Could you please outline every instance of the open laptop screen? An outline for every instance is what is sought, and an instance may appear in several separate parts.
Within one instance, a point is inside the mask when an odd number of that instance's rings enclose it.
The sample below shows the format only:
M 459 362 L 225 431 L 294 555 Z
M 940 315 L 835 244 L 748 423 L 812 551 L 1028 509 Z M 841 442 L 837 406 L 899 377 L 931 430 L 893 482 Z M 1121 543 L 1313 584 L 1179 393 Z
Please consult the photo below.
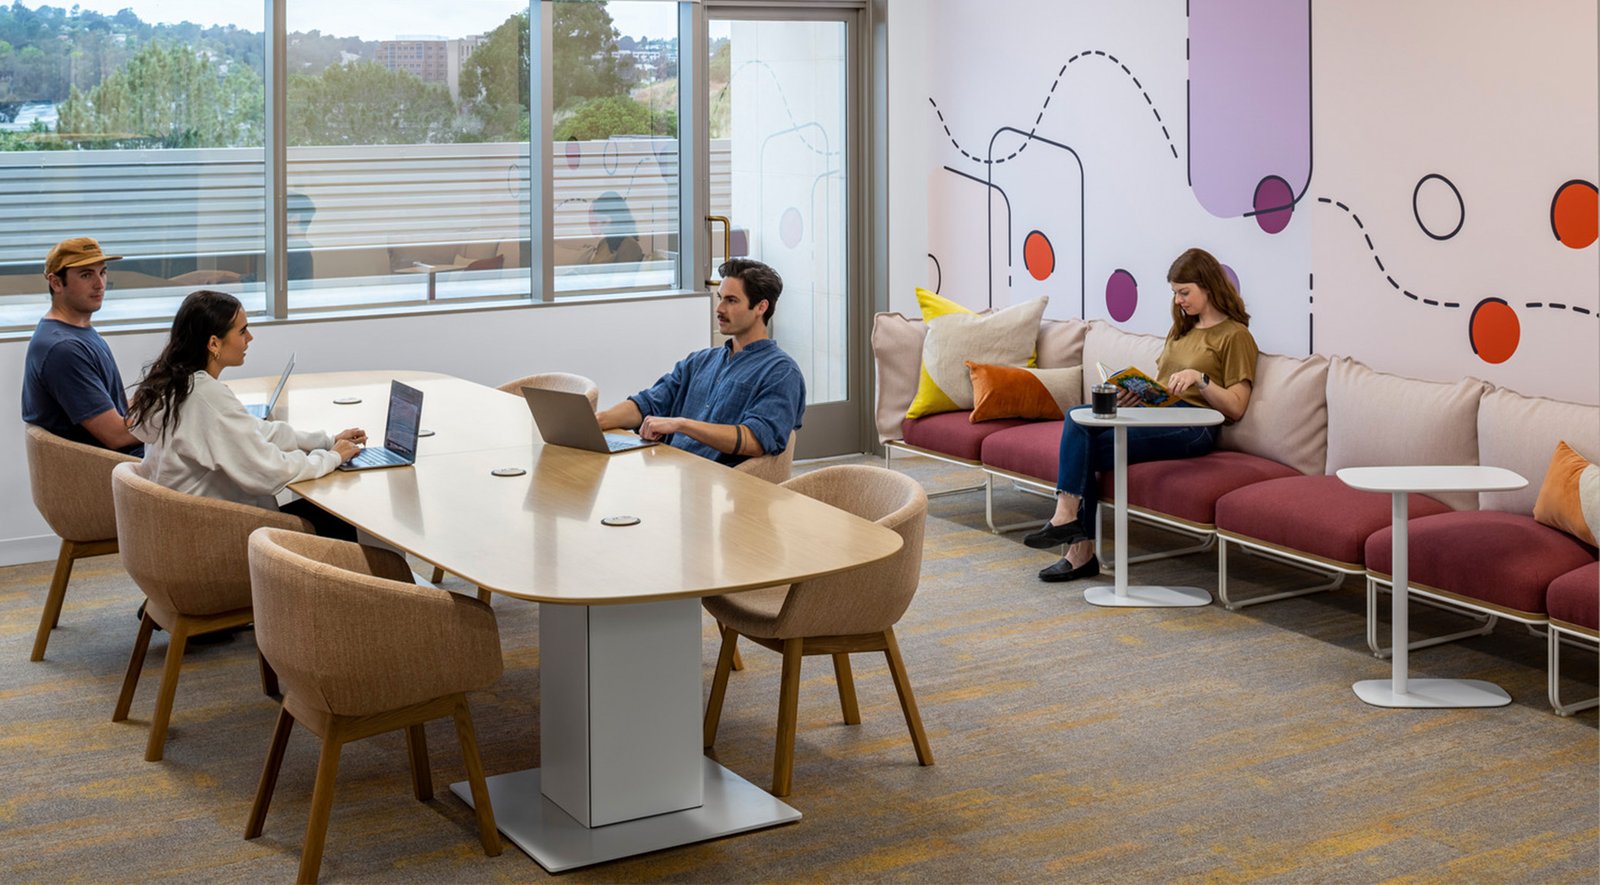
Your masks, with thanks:
M 414 458 L 417 444 L 422 400 L 422 391 L 392 380 L 389 402 L 384 447 L 409 458 Z

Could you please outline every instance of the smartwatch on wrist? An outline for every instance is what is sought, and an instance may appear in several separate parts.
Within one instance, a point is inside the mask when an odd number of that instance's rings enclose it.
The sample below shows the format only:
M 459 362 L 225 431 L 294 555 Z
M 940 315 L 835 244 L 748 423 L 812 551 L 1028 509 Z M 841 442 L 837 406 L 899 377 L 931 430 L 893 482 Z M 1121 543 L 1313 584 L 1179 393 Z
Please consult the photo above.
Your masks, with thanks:
M 1211 380 L 1208 374 L 1202 373 L 1199 389 L 1203 390 L 1210 386 Z

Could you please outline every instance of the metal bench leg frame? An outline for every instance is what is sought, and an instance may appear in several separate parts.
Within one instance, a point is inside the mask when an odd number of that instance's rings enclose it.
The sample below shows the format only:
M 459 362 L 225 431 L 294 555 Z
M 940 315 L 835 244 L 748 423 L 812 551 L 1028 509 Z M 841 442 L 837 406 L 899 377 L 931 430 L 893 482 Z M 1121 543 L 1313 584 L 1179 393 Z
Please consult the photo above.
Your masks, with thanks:
M 987 481 L 981 484 L 925 493 L 929 499 L 986 489 Z M 892 470 L 892 453 L 896 447 L 884 445 L 884 467 Z M 919 457 L 927 457 L 933 460 L 943 461 L 945 460 L 929 455 L 919 455 Z M 966 464 L 952 461 L 944 461 L 961 466 L 971 466 Z
M 1030 520 L 1000 525 L 996 525 L 994 518 L 993 501 L 994 474 L 986 472 L 985 495 L 985 512 L 986 522 L 992 534 L 1002 534 L 1027 528 L 1032 528 L 1038 525 L 1037 520 Z M 1054 491 L 1046 492 L 1028 487 L 1013 479 L 1013 488 L 1021 493 L 1054 499 L 1055 495 Z
M 1551 626 L 1548 631 L 1548 698 L 1555 712 L 1562 717 L 1600 706 L 1600 696 L 1564 705 L 1560 698 L 1560 645 L 1562 641 L 1578 646 L 1600 651 L 1600 647 L 1590 646 L 1587 637 L 1571 637 L 1558 628 Z
M 1441 636 L 1414 641 L 1408 645 L 1408 649 L 1417 650 L 1477 636 L 1484 636 L 1492 632 L 1499 620 L 1497 615 L 1470 612 L 1458 607 L 1447 605 L 1420 595 L 1413 589 L 1409 597 L 1410 601 L 1424 603 L 1440 610 L 1462 615 L 1481 621 L 1479 627 Z M 1367 581 L 1367 643 L 1374 656 L 1381 660 L 1390 658 L 1391 650 L 1380 645 L 1377 612 L 1378 580 L 1369 575 Z
M 1237 545 L 1243 552 L 1304 571 L 1325 575 L 1327 579 L 1316 585 L 1242 599 L 1230 598 L 1228 588 L 1228 540 L 1218 535 L 1218 598 L 1228 611 L 1236 611 L 1249 606 L 1338 589 L 1343 583 L 1347 574 L 1343 572 L 1317 569 L 1305 563 L 1255 550 L 1243 545 Z

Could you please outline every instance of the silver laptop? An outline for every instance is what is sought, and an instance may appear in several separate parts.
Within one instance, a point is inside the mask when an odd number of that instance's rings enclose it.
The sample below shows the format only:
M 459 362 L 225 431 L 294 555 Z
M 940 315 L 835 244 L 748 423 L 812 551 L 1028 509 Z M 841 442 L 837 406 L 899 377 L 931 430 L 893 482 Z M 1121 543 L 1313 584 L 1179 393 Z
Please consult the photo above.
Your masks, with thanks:
M 296 353 L 291 353 L 287 363 L 269 400 L 265 404 L 258 403 L 246 405 L 246 410 L 256 417 L 263 419 L 269 418 L 279 399 L 294 368 Z
M 352 459 L 340 465 L 338 469 L 347 471 L 412 465 L 415 461 L 423 395 L 422 391 L 392 380 L 383 447 L 366 446 Z
M 583 394 L 523 386 L 522 391 L 541 435 L 546 443 L 582 449 L 602 453 L 614 453 L 657 445 L 656 441 L 645 441 L 636 437 L 607 434 L 601 430 L 597 417 L 587 397 Z

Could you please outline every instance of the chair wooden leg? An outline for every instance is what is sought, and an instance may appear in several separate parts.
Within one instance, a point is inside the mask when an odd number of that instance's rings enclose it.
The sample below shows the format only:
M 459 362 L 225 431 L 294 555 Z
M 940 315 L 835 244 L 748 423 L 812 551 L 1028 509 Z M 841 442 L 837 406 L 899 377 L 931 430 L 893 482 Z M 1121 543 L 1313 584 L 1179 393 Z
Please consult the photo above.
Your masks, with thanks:
M 474 804 L 475 813 L 479 828 L 481 844 L 487 856 L 499 856 L 502 852 L 502 844 L 498 834 L 483 767 L 467 702 L 464 695 L 459 695 L 456 701 L 453 715 Z
M 66 587 L 70 578 L 76 556 L 76 546 L 74 542 L 62 540 L 51 583 L 48 589 L 44 607 L 30 658 L 34 662 L 43 660 L 51 631 L 56 627 L 63 604 Z
M 431 775 L 424 724 L 418 723 L 405 728 L 406 741 L 412 776 L 414 796 L 420 801 L 426 801 L 432 798 L 433 794 Z
M 315 883 L 318 877 L 334 795 L 342 741 L 335 726 L 323 740 L 313 792 L 312 801 L 297 881 L 301 883 Z
M 735 636 L 735 644 L 733 650 L 731 664 L 731 669 L 735 671 L 742 671 L 744 668 L 744 663 L 742 659 L 742 655 L 737 646 L 737 636 Z
M 797 730 L 798 696 L 804 640 L 800 639 L 784 639 L 777 738 L 774 760 L 774 771 L 772 795 L 782 797 L 789 795 L 791 789 L 795 739 Z
M 861 721 L 848 653 L 840 653 L 832 654 L 843 716 L 845 724 L 858 725 Z
M 703 747 L 707 749 L 713 747 L 720 720 L 720 716 L 725 696 L 731 662 L 735 653 L 738 634 L 730 628 L 723 626 L 719 623 L 722 639 L 710 694 L 708 699 L 703 728 Z
M 146 656 L 149 642 L 154 628 L 154 622 L 147 611 L 142 617 L 120 694 L 111 721 L 124 721 L 127 717 Z
M 274 697 L 280 695 L 280 688 L 275 671 L 258 649 L 258 664 L 263 694 L 270 697 Z
M 261 835 L 285 751 L 295 721 L 286 708 L 281 707 L 245 830 L 244 838 L 248 840 Z
M 911 736 L 919 763 L 924 766 L 933 764 L 933 758 L 898 645 L 892 627 L 884 632 L 886 658 Z
M 444 570 L 441 568 L 436 566 L 433 570 L 430 577 L 430 583 L 437 584 L 443 581 L 445 574 Z
M 490 592 L 480 586 L 477 589 L 476 594 L 478 601 L 479 601 L 487 605 L 492 604 L 491 600 L 492 596 Z
M 146 761 L 161 761 L 164 754 L 164 746 L 182 663 L 188 637 L 188 624 L 181 615 L 175 624 L 171 625 L 169 643 L 155 710 L 152 719 L 150 733 L 145 756 Z

